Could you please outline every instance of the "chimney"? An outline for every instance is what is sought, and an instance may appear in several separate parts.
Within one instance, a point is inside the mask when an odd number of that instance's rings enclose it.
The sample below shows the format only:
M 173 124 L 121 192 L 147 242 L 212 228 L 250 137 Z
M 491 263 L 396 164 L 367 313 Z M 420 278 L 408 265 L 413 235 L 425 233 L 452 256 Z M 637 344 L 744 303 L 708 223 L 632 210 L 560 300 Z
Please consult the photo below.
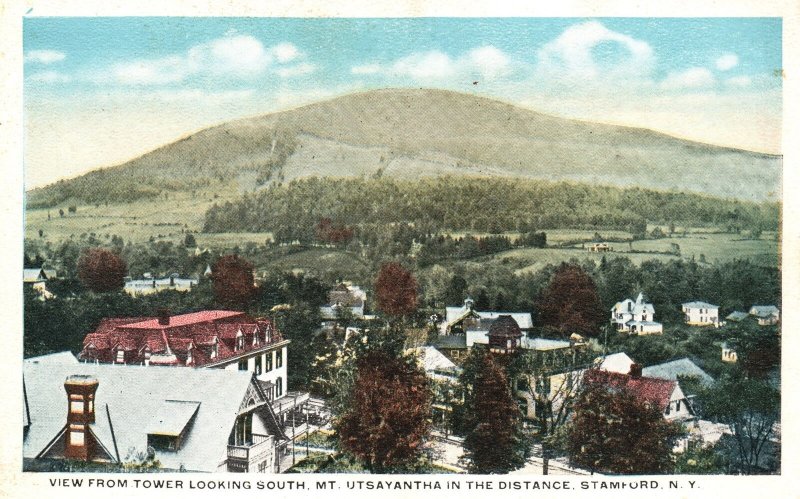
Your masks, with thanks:
M 638 379 L 642 377 L 642 365 L 637 363 L 632 363 L 630 367 L 630 370 L 629 375 L 634 379 Z
M 170 324 L 170 313 L 169 309 L 164 308 L 160 308 L 157 310 L 158 320 L 158 324 L 166 326 Z
M 93 441 L 90 436 L 87 425 L 95 422 L 95 393 L 98 387 L 99 383 L 95 377 L 87 375 L 71 375 L 66 378 L 64 385 L 68 400 L 67 427 L 65 453 L 65 457 L 73 459 L 88 461 L 93 454 Z

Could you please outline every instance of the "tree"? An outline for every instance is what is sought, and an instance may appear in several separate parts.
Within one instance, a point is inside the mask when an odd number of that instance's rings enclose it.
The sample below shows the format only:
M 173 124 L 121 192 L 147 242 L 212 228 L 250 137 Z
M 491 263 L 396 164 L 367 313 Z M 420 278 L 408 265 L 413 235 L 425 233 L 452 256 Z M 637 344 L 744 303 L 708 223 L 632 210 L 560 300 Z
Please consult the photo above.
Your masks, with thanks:
M 184 246 L 187 248 L 193 248 L 197 247 L 196 239 L 195 238 L 193 234 L 189 233 L 185 235 L 184 242 Z
M 478 363 L 472 388 L 465 386 L 465 419 L 466 433 L 464 441 L 464 458 L 471 473 L 507 473 L 523 466 L 528 455 L 528 445 L 525 440 L 522 428 L 521 413 L 512 395 L 511 386 L 504 367 L 493 354 L 484 349 L 476 348 L 473 361 Z
M 357 368 L 355 381 L 349 393 L 349 402 L 344 413 L 336 419 L 335 426 L 342 448 L 357 457 L 371 472 L 380 473 L 411 463 L 421 454 L 423 444 L 430 430 L 431 395 L 425 374 L 412 358 L 394 355 L 381 349 L 367 352 L 356 361 Z
M 540 295 L 535 308 L 539 311 L 539 319 L 542 326 L 546 329 L 568 335 L 572 333 L 578 333 L 582 335 L 596 336 L 601 325 L 605 322 L 606 316 L 595 284 L 591 277 L 579 267 L 571 264 L 563 263 L 556 271 L 549 284 Z
M 672 472 L 672 451 L 675 443 L 682 432 L 679 425 L 666 421 L 658 408 L 637 398 L 624 388 L 611 388 L 603 379 L 602 373 L 590 369 L 585 375 L 580 394 L 576 402 L 574 416 L 567 433 L 567 445 L 570 461 L 575 465 L 595 471 L 623 474 L 658 474 Z
M 382 264 L 375 283 L 377 306 L 383 313 L 395 317 L 407 315 L 413 313 L 417 307 L 417 282 L 412 273 L 396 262 L 391 262 Z
M 255 291 L 253 274 L 254 268 L 250 262 L 236 255 L 225 255 L 217 260 L 212 267 L 212 272 L 211 276 L 215 299 L 221 304 L 227 307 L 241 309 L 246 307 L 254 297 Z
M 77 262 L 77 274 L 82 284 L 88 289 L 95 292 L 107 292 L 121 289 L 124 285 L 124 279 L 127 273 L 127 266 L 124 260 L 118 255 L 108 250 L 100 248 L 91 248 L 83 251 Z
M 766 459 L 762 459 L 770 441 L 774 436 L 774 424 L 780 420 L 780 393 L 766 383 L 756 380 L 734 375 L 722 376 L 701 398 L 706 417 L 715 419 L 730 426 L 733 442 L 733 453 L 740 471 L 749 474 L 756 472 L 760 469 L 775 467 Z

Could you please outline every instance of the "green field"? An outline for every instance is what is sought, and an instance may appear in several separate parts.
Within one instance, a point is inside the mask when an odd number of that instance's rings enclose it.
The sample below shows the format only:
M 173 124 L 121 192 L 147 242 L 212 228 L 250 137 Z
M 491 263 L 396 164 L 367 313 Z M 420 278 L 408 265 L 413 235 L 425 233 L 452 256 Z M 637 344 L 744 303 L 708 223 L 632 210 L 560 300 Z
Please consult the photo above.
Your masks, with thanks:
M 635 265 L 647 260 L 659 260 L 666 261 L 679 258 L 688 260 L 693 258 L 699 262 L 703 254 L 708 264 L 746 258 L 758 264 L 778 266 L 778 243 L 771 234 L 758 240 L 746 240 L 736 234 L 706 234 L 690 232 L 689 236 L 651 240 L 642 240 L 629 243 L 610 243 L 614 250 L 608 253 L 591 253 L 577 245 L 569 248 L 547 248 L 541 249 L 529 248 L 509 250 L 489 257 L 492 261 L 498 261 L 511 266 L 519 273 L 536 271 L 548 264 L 556 265 L 574 258 L 580 261 L 593 260 L 599 263 L 604 254 L 607 258 L 618 256 L 629 258 Z M 679 244 L 681 252 L 680 257 L 670 253 L 672 243 Z M 576 235 L 581 231 L 563 231 L 565 234 Z

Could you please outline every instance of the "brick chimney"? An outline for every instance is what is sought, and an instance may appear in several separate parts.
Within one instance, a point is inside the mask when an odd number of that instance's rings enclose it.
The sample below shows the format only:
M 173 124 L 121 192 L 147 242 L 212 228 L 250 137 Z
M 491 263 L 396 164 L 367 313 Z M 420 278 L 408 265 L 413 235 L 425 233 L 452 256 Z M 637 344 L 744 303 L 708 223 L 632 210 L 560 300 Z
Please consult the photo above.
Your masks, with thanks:
M 94 442 L 89 433 L 88 425 L 95 422 L 95 393 L 98 387 L 99 383 L 95 377 L 87 375 L 71 375 L 66 378 L 64 385 L 68 400 L 67 426 L 65 453 L 65 457 L 87 461 L 93 454 Z
M 158 320 L 158 324 L 166 326 L 170 324 L 170 313 L 169 309 L 164 308 L 160 308 L 157 310 Z
M 630 370 L 629 375 L 634 379 L 638 379 L 642 377 L 642 365 L 637 363 L 632 363 L 630 367 Z

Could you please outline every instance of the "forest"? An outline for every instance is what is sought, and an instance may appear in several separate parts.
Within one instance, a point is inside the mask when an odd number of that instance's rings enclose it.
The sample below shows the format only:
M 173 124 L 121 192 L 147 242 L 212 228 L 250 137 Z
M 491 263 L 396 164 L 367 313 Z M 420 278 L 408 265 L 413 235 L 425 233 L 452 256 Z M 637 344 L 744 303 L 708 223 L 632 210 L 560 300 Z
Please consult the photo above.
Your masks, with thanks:
M 204 232 L 272 232 L 278 242 L 310 242 L 317 239 L 319 223 L 325 219 L 330 226 L 353 230 L 357 239 L 370 225 L 408 223 L 423 232 L 472 231 L 493 233 L 561 228 L 625 230 L 643 236 L 648 223 L 687 225 L 697 227 L 716 227 L 731 232 L 777 230 L 780 207 L 778 203 L 756 203 L 721 199 L 695 194 L 657 191 L 638 188 L 621 188 L 572 183 L 478 177 L 444 177 L 407 181 L 386 178 L 352 179 L 308 178 L 271 186 L 255 193 L 243 196 L 240 200 L 212 206 L 206 213 Z

